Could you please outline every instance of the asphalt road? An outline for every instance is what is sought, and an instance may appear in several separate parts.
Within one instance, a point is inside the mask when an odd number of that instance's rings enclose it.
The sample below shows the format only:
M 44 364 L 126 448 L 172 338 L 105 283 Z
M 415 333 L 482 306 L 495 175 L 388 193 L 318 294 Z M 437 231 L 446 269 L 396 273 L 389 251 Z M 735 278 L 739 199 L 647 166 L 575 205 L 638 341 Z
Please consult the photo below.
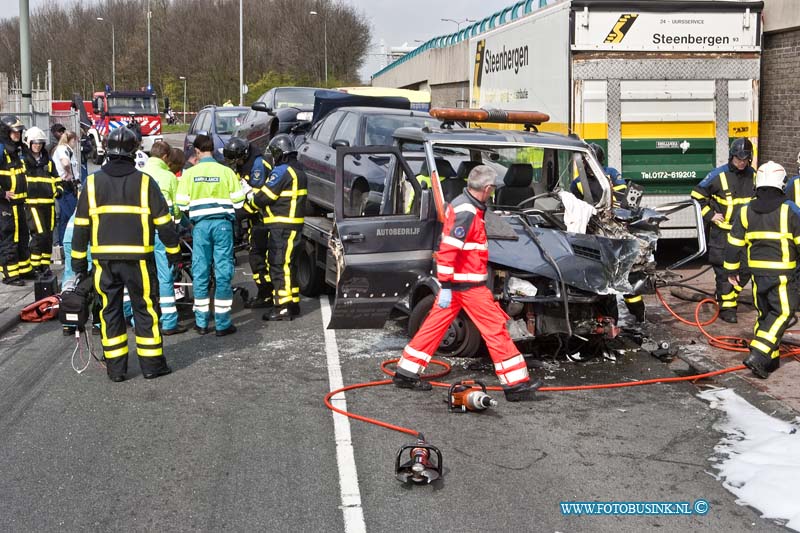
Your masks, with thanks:
M 96 365 L 79 376 L 69 365 L 74 339 L 62 337 L 57 323 L 22 324 L 0 339 L 0 512 L 5 531 L 345 531 L 337 456 L 352 442 L 357 475 L 358 499 L 347 498 L 347 513 L 362 513 L 367 531 L 722 531 L 784 531 L 751 509 L 740 506 L 711 474 L 709 459 L 720 436 L 712 428 L 718 414 L 695 397 L 696 389 L 688 384 L 646 386 L 612 390 L 542 394 L 539 402 L 512 405 L 499 398 L 499 407 L 483 414 L 448 414 L 442 388 L 425 394 L 380 387 L 347 392 L 349 410 L 418 430 L 443 451 L 445 478 L 432 486 L 403 486 L 393 476 L 397 448 L 413 441 L 412 437 L 356 421 L 350 422 L 351 433 L 335 436 L 333 418 L 321 400 L 329 388 L 327 356 L 338 352 L 344 384 L 380 379 L 379 362 L 398 355 L 406 341 L 402 322 L 392 322 L 383 330 L 337 331 L 326 347 L 319 299 L 303 299 L 301 318 L 290 323 L 266 324 L 256 312 L 234 307 L 238 333 L 225 339 L 188 333 L 166 339 L 166 353 L 175 373 L 149 382 L 141 377 L 135 357 L 130 360 L 130 381 L 114 385 Z M 548 374 L 547 385 L 579 384 L 642 379 L 673 374 L 664 364 L 648 356 L 625 355 L 621 360 L 562 365 Z M 692 501 L 703 498 L 711 507 L 705 516 L 564 517 L 558 505 L 563 501 Z M 481 360 L 457 360 L 449 380 L 473 377 L 496 385 L 496 379 Z

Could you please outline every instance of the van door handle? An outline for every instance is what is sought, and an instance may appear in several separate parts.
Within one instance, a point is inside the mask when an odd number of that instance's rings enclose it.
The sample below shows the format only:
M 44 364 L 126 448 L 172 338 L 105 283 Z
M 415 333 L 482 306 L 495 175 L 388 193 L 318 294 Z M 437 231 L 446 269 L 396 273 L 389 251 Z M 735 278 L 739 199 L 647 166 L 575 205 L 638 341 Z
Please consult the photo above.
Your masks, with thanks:
M 362 233 L 349 233 L 341 237 L 342 242 L 350 242 L 357 243 L 362 242 L 366 239 Z

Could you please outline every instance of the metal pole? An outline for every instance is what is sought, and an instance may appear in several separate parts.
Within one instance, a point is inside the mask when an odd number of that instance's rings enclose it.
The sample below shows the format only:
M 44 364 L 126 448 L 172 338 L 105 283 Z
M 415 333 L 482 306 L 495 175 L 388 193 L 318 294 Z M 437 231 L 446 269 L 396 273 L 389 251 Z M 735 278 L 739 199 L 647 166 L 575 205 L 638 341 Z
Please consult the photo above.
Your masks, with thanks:
M 52 60 L 48 59 L 48 91 L 49 99 L 51 103 L 51 107 L 48 111 L 52 109 L 53 91 L 52 68 Z
M 148 72 L 147 81 L 148 91 L 151 87 L 151 40 L 150 21 L 151 17 L 150 4 L 150 0 L 148 0 L 147 7 L 147 50 Z
M 239 22 L 239 106 L 243 106 L 244 102 L 244 95 L 243 88 L 244 84 L 243 67 L 243 0 L 239 0 L 239 7 L 240 13 Z
M 184 86 L 183 107 L 183 123 L 186 124 L 186 111 L 187 89 L 187 79 L 186 77 L 182 77 L 184 82 Z
M 327 39 L 327 14 L 323 17 L 324 25 L 324 56 L 325 78 L 325 83 L 327 88 L 328 82 L 328 62 Z
M 115 31 L 114 24 L 112 21 L 112 80 L 112 88 L 115 92 L 116 88 L 116 83 L 115 60 Z
M 20 47 L 20 59 L 22 83 L 21 93 L 22 101 L 21 99 L 23 113 L 32 113 L 31 86 L 31 61 L 30 38 L 30 25 L 29 0 L 19 0 Z

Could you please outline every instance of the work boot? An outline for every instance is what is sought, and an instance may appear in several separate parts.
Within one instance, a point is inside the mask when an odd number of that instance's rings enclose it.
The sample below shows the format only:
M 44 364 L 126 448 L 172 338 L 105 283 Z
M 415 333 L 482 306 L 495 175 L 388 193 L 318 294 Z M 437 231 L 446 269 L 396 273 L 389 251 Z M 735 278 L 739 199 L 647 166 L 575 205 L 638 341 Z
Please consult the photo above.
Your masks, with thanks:
M 126 379 L 124 375 L 111 375 L 109 374 L 108 376 L 111 381 L 117 383 L 122 382 Z
M 539 388 L 543 386 L 543 382 L 538 379 L 529 379 L 528 381 L 520 383 L 511 387 L 503 387 L 506 400 L 510 402 L 532 401 L 536 400 L 535 393 Z
M 289 309 L 292 316 L 295 317 L 300 315 L 300 304 L 296 302 L 293 302 L 289 304 Z
M 734 309 L 722 309 L 719 313 L 719 318 L 725 322 L 734 324 L 738 323 L 737 316 L 737 311 Z
M 162 330 L 162 334 L 166 336 L 170 336 L 179 334 L 184 333 L 188 331 L 188 327 L 177 324 L 174 328 Z
M 166 375 L 170 374 L 172 372 L 171 368 L 165 365 L 164 367 L 159 370 L 155 372 L 149 373 L 143 373 L 143 377 L 146 379 L 154 379 Z
M 778 358 L 769 358 L 757 352 L 751 351 L 749 355 L 744 359 L 743 364 L 750 369 L 755 376 L 761 379 L 767 379 L 771 373 L 779 368 L 780 363 Z
M 211 328 L 207 327 L 201 327 L 195 324 L 194 329 L 199 335 L 205 335 L 211 332 Z
M 256 296 L 247 299 L 244 305 L 245 308 L 270 308 L 274 306 L 273 299 L 272 295 L 266 291 L 259 288 L 258 294 Z
M 223 330 L 216 330 L 215 334 L 217 337 L 221 337 L 236 333 L 237 329 L 232 323 L 229 327 Z
M 263 320 L 268 321 L 290 321 L 294 318 L 289 307 L 290 306 L 282 305 L 273 308 L 273 310 L 269 313 L 265 313 L 262 317 Z
M 1 282 L 8 285 L 17 286 L 22 286 L 26 285 L 24 280 L 19 278 L 20 277 L 15 277 L 11 278 L 4 278 Z
M 409 389 L 419 391 L 428 391 L 432 390 L 432 386 L 429 382 L 421 380 L 419 377 L 415 378 L 408 377 L 395 372 L 392 380 L 394 385 L 399 388 Z

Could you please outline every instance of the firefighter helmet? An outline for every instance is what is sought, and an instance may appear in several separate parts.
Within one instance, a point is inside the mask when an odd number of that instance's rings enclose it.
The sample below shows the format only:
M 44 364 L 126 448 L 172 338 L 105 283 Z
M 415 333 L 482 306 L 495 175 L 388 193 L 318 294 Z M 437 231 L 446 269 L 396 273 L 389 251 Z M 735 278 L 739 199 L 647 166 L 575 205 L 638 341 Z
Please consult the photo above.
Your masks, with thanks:
M 47 136 L 44 131 L 39 128 L 34 126 L 27 130 L 25 142 L 30 147 L 34 143 L 39 143 L 46 144 L 47 140 Z
M 594 154 L 596 158 L 601 165 L 601 166 L 605 165 L 605 152 L 602 146 L 596 143 L 589 143 L 589 147 Z
M 761 187 L 773 187 L 782 190 L 784 189 L 787 179 L 787 174 L 783 166 L 772 161 L 768 161 L 760 166 L 757 171 L 755 185 L 757 189 Z
M 134 132 L 130 128 L 124 127 L 120 127 L 111 131 L 107 139 L 107 154 L 110 156 L 122 156 L 132 158 L 137 150 L 139 143 Z
M 731 145 L 729 153 L 729 160 L 730 162 L 734 156 L 741 160 L 752 161 L 753 157 L 753 144 L 748 138 L 736 138 Z
M 288 134 L 280 134 L 273 137 L 268 146 L 268 149 L 273 158 L 275 164 L 280 164 L 290 157 L 292 155 L 296 154 L 296 150 L 293 142 L 291 138 Z
M 7 138 L 11 132 L 22 132 L 24 129 L 24 124 L 16 116 L 10 115 L 5 115 L 0 120 L 0 138 Z
M 233 137 L 226 142 L 223 148 L 223 155 L 226 161 L 232 164 L 236 162 L 242 163 L 249 157 L 249 146 L 247 142 L 239 138 Z

